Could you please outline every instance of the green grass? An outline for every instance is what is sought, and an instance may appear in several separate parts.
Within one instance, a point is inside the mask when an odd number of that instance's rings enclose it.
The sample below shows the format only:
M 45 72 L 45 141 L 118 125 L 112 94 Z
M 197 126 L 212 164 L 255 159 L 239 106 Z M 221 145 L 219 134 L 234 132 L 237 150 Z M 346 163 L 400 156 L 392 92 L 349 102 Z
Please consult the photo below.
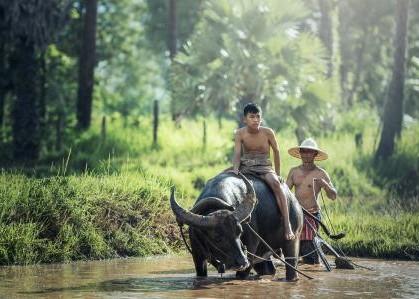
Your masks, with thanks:
M 87 175 L 77 176 L 61 176 L 39 179 L 30 178 L 16 174 L 4 174 L 0 176 L 1 193 L 0 210 L 0 264 L 28 264 L 42 262 L 63 262 L 81 259 L 100 259 L 121 256 L 142 256 L 170 252 L 179 246 L 176 233 L 176 227 L 167 206 L 170 182 L 144 173 L 123 173 L 103 176 Z
M 399 207 L 386 204 L 386 201 L 380 198 L 341 198 L 336 202 L 326 201 L 323 207 L 323 220 L 330 225 L 327 217 L 328 215 L 335 231 L 342 231 L 346 232 L 347 236 L 337 242 L 332 241 L 331 244 L 338 246 L 348 255 L 353 256 L 367 257 L 388 258 L 408 259 L 419 260 L 419 236 L 417 233 L 419 229 L 419 214 L 417 210 L 406 211 Z
M 152 147 L 152 125 L 148 118 L 140 119 L 140 126 L 124 128 L 119 120 L 108 123 L 108 130 L 105 143 L 100 139 L 99 122 L 94 122 L 92 129 L 73 138 L 63 153 L 45 156 L 35 168 L 2 170 L 0 177 L 0 264 L 29 264 L 43 262 L 64 262 L 81 259 L 100 259 L 121 256 L 142 256 L 175 251 L 182 247 L 175 221 L 169 207 L 168 200 L 170 186 L 176 185 L 179 202 L 186 207 L 190 207 L 206 181 L 230 165 L 235 122 L 224 121 L 221 129 L 215 119 L 207 119 L 207 144 L 204 149 L 202 138 L 203 126 L 202 119 L 182 121 L 182 128 L 178 128 L 166 117 L 161 118 L 158 147 Z M 348 235 L 339 244 L 350 255 L 412 259 L 418 260 L 418 221 L 417 196 L 404 199 L 386 191 L 386 182 L 365 160 L 372 155 L 374 132 L 367 130 L 364 134 L 364 145 L 362 149 L 356 149 L 352 133 L 339 133 L 317 138 L 319 145 L 329 153 L 330 159 L 318 164 L 328 171 L 339 192 L 339 197 L 336 202 L 326 201 L 335 229 L 347 231 Z M 281 154 L 281 175 L 286 176 L 290 168 L 299 164 L 298 160 L 288 155 L 286 149 L 296 145 L 295 137 L 287 132 L 278 132 L 278 138 Z M 402 138 L 395 156 L 395 165 L 401 161 L 408 167 L 418 149 L 406 138 Z M 408 129 L 405 135 L 413 134 Z M 389 169 L 383 174 L 392 174 Z

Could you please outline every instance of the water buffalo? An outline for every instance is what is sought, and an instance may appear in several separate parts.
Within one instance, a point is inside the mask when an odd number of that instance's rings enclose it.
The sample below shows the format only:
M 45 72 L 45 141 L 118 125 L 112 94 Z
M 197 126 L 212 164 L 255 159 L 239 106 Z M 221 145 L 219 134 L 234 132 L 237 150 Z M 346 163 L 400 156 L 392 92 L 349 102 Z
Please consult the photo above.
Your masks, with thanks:
M 292 229 L 297 238 L 290 241 L 284 239 L 283 220 L 278 208 L 273 192 L 263 181 L 255 177 L 250 177 L 251 182 L 240 173 L 238 177 L 232 173 L 224 172 L 209 180 L 191 211 L 187 211 L 178 205 L 175 199 L 173 188 L 170 199 L 171 207 L 179 223 L 189 225 L 189 233 L 193 258 L 197 276 L 207 276 L 207 262 L 211 263 L 220 273 L 225 269 L 231 269 L 237 271 L 236 276 L 240 278 L 247 278 L 252 266 L 259 275 L 275 274 L 275 268 L 270 261 L 256 263 L 256 259 L 252 255 L 247 256 L 247 251 L 258 256 L 262 256 L 270 252 L 267 248 L 244 223 L 248 221 L 251 226 L 270 246 L 276 250 L 282 249 L 287 261 L 296 268 L 299 249 L 299 235 L 301 231 L 303 222 L 303 214 L 300 206 L 294 195 L 290 191 L 286 185 L 282 183 L 288 202 Z M 296 272 L 291 266 L 286 266 L 286 280 L 294 280 L 298 277 Z

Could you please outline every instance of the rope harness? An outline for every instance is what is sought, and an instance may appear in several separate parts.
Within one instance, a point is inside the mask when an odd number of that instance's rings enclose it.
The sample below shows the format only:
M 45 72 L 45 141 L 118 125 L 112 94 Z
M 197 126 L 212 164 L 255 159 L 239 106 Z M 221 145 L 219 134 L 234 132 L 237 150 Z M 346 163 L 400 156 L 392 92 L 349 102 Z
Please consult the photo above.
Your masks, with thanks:
M 294 257 L 287 257 L 283 258 L 279 256 L 273 248 L 254 230 L 248 222 L 245 222 L 249 229 L 271 252 L 274 257 L 300 274 L 308 279 L 312 279 L 314 278 L 304 273 L 286 261 L 287 260 L 294 260 Z M 317 252 L 328 271 L 331 271 L 330 266 L 324 256 L 320 243 L 326 244 L 328 248 L 334 251 L 318 234 L 316 229 L 306 220 L 305 221 L 316 236 L 321 241 L 314 245 L 314 250 L 300 257 L 305 257 Z M 328 230 L 326 226 L 316 217 L 307 211 L 322 227 L 325 231 L 327 235 L 333 239 L 341 239 L 345 234 L 343 232 L 336 234 L 328 214 L 324 200 L 322 191 L 320 188 L 320 193 L 323 205 L 328 222 L 333 232 L 333 236 Z M 374 270 L 371 268 L 359 265 L 349 259 L 338 244 L 337 245 L 338 249 L 343 257 L 352 264 L 368 270 Z M 193 254 L 191 249 L 185 238 L 183 230 L 183 224 L 178 223 L 183 242 L 191 255 Z M 240 239 L 242 247 L 246 254 L 261 260 L 264 261 L 272 261 L 270 260 L 247 251 L 246 247 Z M 230 256 L 213 243 L 209 238 L 205 238 L 206 242 L 220 253 L 226 257 Z M 312 187 L 314 199 L 316 200 L 316 195 L 314 185 L 315 178 L 313 178 Z M 207 253 L 209 259 L 219 262 L 217 259 L 213 258 L 209 250 Z M 339 253 L 335 252 L 336 257 L 339 257 Z M 201 247 L 205 248 L 202 244 Z M 221 273 L 219 267 L 219 272 Z
M 274 257 L 276 258 L 286 265 L 290 267 L 298 273 L 309 279 L 313 279 L 314 278 L 306 274 L 299 270 L 288 262 L 285 260 L 290 259 L 296 259 L 294 258 L 288 257 L 284 259 L 278 255 L 274 249 L 251 227 L 249 223 L 245 223 L 253 234 L 272 252 Z M 230 256 L 226 253 L 207 238 L 206 237 L 206 241 L 214 248 L 225 256 L 225 257 L 229 257 Z M 182 238 L 189 252 L 192 254 L 192 251 L 187 243 L 182 229 L 183 225 L 179 224 L 180 231 L 182 236 Z M 269 260 L 247 251 L 245 246 L 244 246 L 242 242 L 241 243 L 244 248 L 244 250 L 246 255 L 250 255 L 265 261 L 271 261 Z M 211 256 L 207 257 L 211 259 Z M 208 251 L 209 255 L 211 254 Z

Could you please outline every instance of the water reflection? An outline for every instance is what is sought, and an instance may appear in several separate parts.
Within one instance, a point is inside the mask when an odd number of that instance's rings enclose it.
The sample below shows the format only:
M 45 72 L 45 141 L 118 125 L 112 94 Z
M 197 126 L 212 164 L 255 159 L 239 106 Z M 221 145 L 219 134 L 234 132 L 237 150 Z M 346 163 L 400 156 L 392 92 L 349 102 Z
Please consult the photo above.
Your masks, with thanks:
M 283 282 L 284 268 L 280 267 L 277 276 L 252 277 L 248 280 L 236 280 L 232 271 L 221 277 L 216 272 L 210 272 L 209 278 L 201 279 L 195 277 L 193 265 L 190 256 L 169 256 L 139 259 L 118 259 L 105 261 L 81 262 L 66 264 L 30 266 L 24 267 L 0 267 L 0 297 L 15 298 L 141 298 L 256 298 L 358 298 L 362 297 L 375 298 L 408 298 L 419 297 L 419 284 L 416 279 L 419 275 L 419 262 L 367 260 L 356 260 L 361 264 L 376 269 L 371 271 L 365 269 L 347 270 L 335 269 L 331 272 L 326 272 L 323 268 L 303 265 L 300 269 L 310 273 L 314 280 L 301 279 L 296 283 Z

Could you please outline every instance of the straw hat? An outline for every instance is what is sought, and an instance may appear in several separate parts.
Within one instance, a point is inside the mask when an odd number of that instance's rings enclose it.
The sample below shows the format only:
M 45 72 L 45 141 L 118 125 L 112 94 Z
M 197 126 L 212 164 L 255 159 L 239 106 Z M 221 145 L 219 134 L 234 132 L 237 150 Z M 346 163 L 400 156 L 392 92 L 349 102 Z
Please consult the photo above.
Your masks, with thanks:
M 318 148 L 318 146 L 316 142 L 311 138 L 307 138 L 302 142 L 300 146 L 291 148 L 287 152 L 292 156 L 296 158 L 301 158 L 300 151 L 300 149 L 307 149 L 314 150 L 318 152 L 314 159 L 316 161 L 326 160 L 328 158 L 328 154 L 322 150 Z

